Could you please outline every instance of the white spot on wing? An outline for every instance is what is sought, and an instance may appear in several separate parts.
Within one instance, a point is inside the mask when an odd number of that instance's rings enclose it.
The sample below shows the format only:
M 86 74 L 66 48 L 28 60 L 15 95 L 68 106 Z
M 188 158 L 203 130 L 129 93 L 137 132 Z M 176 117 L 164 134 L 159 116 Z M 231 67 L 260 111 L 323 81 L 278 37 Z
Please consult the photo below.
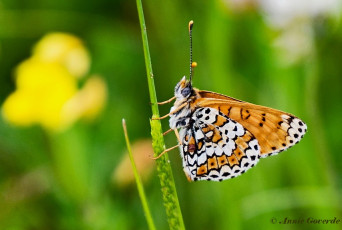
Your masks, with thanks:
M 205 152 L 203 153 L 198 156 L 197 165 L 201 165 L 207 161 L 207 155 Z

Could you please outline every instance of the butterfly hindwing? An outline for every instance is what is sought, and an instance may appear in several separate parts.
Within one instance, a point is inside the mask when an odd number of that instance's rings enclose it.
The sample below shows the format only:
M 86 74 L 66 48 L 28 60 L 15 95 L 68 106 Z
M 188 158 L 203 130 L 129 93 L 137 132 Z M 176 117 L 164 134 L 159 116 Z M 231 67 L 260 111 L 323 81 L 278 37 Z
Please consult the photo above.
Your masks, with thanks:
M 240 124 L 221 113 L 217 109 L 206 107 L 196 109 L 191 118 L 191 124 L 187 127 L 181 129 L 180 134 L 182 141 L 181 150 L 184 170 L 189 180 L 210 180 L 219 181 L 236 177 L 240 175 L 252 167 L 258 162 L 260 155 L 260 147 L 256 138 Z

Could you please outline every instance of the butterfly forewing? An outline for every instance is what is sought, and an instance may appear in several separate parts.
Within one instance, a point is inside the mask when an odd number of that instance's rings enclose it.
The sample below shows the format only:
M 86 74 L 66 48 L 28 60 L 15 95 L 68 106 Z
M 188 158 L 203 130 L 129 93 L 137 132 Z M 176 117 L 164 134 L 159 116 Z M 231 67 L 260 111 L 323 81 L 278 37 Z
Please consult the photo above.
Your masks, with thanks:
M 241 124 L 246 129 L 253 134 L 258 141 L 261 148 L 260 155 L 263 157 L 274 154 L 287 149 L 300 141 L 307 129 L 306 124 L 298 118 L 290 114 L 278 110 L 241 101 L 222 95 L 205 91 L 204 95 L 208 97 L 198 99 L 197 106 L 202 107 L 210 107 L 219 111 L 231 119 Z

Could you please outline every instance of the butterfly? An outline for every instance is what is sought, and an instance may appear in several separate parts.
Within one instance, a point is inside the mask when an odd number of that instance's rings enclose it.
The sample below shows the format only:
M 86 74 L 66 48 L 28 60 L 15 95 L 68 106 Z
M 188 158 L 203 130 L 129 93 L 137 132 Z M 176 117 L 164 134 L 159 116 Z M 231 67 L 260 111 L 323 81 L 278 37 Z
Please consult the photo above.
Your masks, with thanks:
M 307 130 L 307 126 L 302 120 L 291 114 L 274 109 L 246 102 L 227 96 L 218 93 L 196 89 L 192 85 L 192 69 L 197 65 L 192 60 L 192 36 L 191 36 L 193 21 L 190 21 L 189 25 L 190 41 L 190 78 L 188 81 L 184 76 L 176 86 L 174 92 L 174 97 L 167 101 L 158 104 L 165 104 L 175 100 L 175 102 L 169 113 L 159 119 L 170 117 L 169 121 L 170 129 L 168 132 L 174 130 L 180 144 L 164 151 L 164 153 L 174 148 L 179 147 L 182 159 L 184 171 L 189 181 L 205 180 L 214 181 L 220 181 L 236 177 L 244 173 L 257 164 L 260 158 L 264 158 L 278 153 L 288 149 L 300 141 Z

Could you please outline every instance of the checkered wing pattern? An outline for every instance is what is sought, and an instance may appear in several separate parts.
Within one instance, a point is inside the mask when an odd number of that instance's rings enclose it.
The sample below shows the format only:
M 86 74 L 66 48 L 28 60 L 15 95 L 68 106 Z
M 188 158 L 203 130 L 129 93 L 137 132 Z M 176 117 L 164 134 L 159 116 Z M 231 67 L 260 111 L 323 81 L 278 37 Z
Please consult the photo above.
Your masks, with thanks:
M 278 153 L 288 149 L 298 143 L 303 137 L 307 130 L 307 125 L 300 119 L 291 114 L 283 112 L 282 111 L 242 101 L 238 101 L 235 99 L 224 96 L 221 97 L 226 97 L 226 99 L 204 98 L 201 102 L 196 105 L 199 107 L 209 107 L 218 111 L 226 116 L 242 125 L 247 130 L 257 139 L 260 146 L 260 156 L 264 158 Z
M 189 126 L 185 127 L 180 130 L 180 135 L 183 142 L 180 147 L 184 170 L 189 180 L 193 181 L 200 180 L 207 180 L 220 181 L 238 176 L 245 172 L 256 164 L 260 157 L 260 147 L 258 141 L 251 132 L 246 129 L 239 123 L 231 119 L 216 109 L 208 107 L 202 107 L 195 110 L 191 117 Z

